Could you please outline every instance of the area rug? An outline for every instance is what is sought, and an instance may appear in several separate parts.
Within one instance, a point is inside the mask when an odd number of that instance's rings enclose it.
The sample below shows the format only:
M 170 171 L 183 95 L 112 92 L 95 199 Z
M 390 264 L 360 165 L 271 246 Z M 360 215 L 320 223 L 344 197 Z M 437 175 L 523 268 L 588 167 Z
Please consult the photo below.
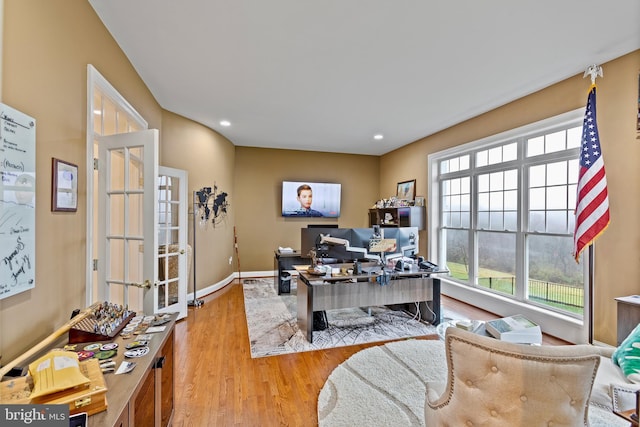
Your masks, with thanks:
M 404 340 L 369 348 L 358 352 L 333 370 L 319 394 L 318 403 L 318 413 L 319 427 L 375 426 L 390 427 L 424 426 L 425 383 L 433 381 L 446 382 L 447 371 L 444 344 L 441 340 Z M 602 427 L 629 426 L 626 422 L 614 414 L 594 406 L 589 407 L 589 421 L 591 427 Z
M 394 311 L 384 307 L 355 308 L 327 311 L 328 328 L 322 331 L 313 331 L 313 343 L 309 343 L 297 324 L 296 297 L 297 284 L 295 278 L 291 282 L 291 293 L 277 295 L 273 279 L 250 279 L 243 282 L 244 300 L 252 358 L 323 349 L 366 343 L 436 334 L 436 328 L 417 319 L 401 311 Z

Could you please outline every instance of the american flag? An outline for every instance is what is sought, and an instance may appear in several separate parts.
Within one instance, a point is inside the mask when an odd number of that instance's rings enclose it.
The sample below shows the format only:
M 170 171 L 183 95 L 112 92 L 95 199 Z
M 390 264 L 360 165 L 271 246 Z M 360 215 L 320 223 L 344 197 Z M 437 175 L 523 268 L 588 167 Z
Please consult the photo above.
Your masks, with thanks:
M 596 88 L 594 84 L 589 92 L 583 126 L 582 143 L 575 215 L 576 219 L 574 238 L 574 256 L 577 262 L 582 251 L 596 239 L 607 227 L 610 221 L 608 194 L 604 163 L 598 133 L 596 115 Z

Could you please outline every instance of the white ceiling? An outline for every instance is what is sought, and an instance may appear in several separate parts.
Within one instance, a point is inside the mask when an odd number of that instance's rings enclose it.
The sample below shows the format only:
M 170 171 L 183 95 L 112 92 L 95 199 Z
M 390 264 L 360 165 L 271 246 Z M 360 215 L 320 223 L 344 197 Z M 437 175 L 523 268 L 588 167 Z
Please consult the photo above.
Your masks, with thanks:
M 640 48 L 640 0 L 539 0 L 535 1 L 513 0 L 288 0 L 88 0 L 162 107 L 207 126 L 227 137 L 234 145 L 380 155 L 580 73 L 592 64 L 600 64 Z M 372 139 L 377 132 L 385 135 L 382 141 Z M 220 120 L 230 120 L 230 127 L 221 127 Z M 585 99 L 589 83 L 585 79 Z

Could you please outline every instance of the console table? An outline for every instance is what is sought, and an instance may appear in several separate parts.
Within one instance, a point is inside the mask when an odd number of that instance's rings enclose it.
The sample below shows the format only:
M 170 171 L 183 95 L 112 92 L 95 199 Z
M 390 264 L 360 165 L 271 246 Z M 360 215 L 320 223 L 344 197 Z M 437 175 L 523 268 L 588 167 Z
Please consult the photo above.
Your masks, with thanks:
M 165 325 L 165 331 L 154 334 L 149 344 L 150 351 L 146 356 L 127 360 L 136 362 L 137 366 L 131 373 L 121 375 L 104 374 L 108 389 L 107 394 L 108 406 L 107 411 L 90 416 L 87 424 L 94 426 L 110 426 L 119 427 L 145 425 L 164 427 L 171 425 L 174 411 L 174 330 L 176 315 L 174 314 L 171 321 Z M 124 358 L 125 345 L 134 339 L 125 340 L 119 337 L 113 341 L 119 344 L 118 354 L 114 359 L 118 367 Z
M 158 427 L 167 427 L 172 424 L 174 409 L 174 374 L 175 370 L 174 351 L 174 331 L 177 314 L 171 314 L 169 321 L 163 325 L 165 330 L 153 333 L 148 345 L 150 351 L 142 357 L 126 359 L 124 355 L 127 344 L 135 340 L 135 338 L 124 339 L 121 334 L 108 341 L 118 344 L 116 355 L 112 357 L 117 368 L 125 360 L 137 363 L 135 367 L 130 373 L 118 375 L 111 373 L 104 374 L 104 382 L 106 386 L 106 411 L 104 407 L 104 397 L 101 403 L 90 393 L 84 398 L 69 402 L 71 413 L 84 412 L 91 414 L 88 418 L 88 425 L 104 427 L 151 426 Z M 56 347 L 65 343 L 63 337 L 65 326 L 15 360 L 16 364 L 23 363 L 22 370 L 40 354 L 48 352 L 50 344 Z M 106 341 L 95 341 L 104 345 Z M 97 410 L 95 404 L 102 403 Z M 9 404 L 9 400 L 0 403 Z M 80 348 L 87 343 L 83 342 Z
M 343 275 L 333 276 L 329 274 L 322 276 L 313 275 L 307 272 L 300 272 L 297 291 L 297 323 L 310 343 L 313 338 L 313 312 L 318 311 L 344 308 L 403 304 L 401 308 L 409 310 L 415 310 L 415 301 L 421 304 L 426 303 L 435 315 L 432 324 L 437 325 L 440 320 L 440 280 L 437 273 L 446 273 L 448 270 L 438 270 L 430 272 L 420 271 L 414 265 L 411 270 L 395 271 L 387 271 L 388 284 L 382 285 L 376 281 L 382 272 L 381 268 L 372 264 L 362 263 L 362 274 L 356 275 Z M 353 264 L 337 264 L 330 267 L 341 269 L 351 268 Z

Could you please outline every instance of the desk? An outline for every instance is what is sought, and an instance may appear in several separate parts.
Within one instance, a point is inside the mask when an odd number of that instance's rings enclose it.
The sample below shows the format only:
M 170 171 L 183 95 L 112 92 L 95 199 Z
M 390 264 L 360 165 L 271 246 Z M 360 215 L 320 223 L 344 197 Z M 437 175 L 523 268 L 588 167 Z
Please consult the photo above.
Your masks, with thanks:
M 288 283 L 282 281 L 282 273 L 286 270 L 292 270 L 294 265 L 309 264 L 309 259 L 302 256 L 300 252 L 296 250 L 292 252 L 281 252 L 277 249 L 274 253 L 274 269 L 276 270 L 275 283 L 278 295 L 285 293 L 290 293 L 290 279 Z
M 389 272 L 389 284 L 381 285 L 375 281 L 380 272 L 367 273 L 375 264 L 365 264 L 363 266 L 363 273 L 359 275 L 331 276 L 332 275 L 318 276 L 304 272 L 300 272 L 297 290 L 297 323 L 310 343 L 313 338 L 313 312 L 318 311 L 344 308 L 402 304 L 401 308 L 415 310 L 414 302 L 425 303 L 435 315 L 433 325 L 437 325 L 440 320 L 440 281 L 437 273 L 447 273 L 447 269 L 430 272 L 423 272 L 414 267 L 410 270 Z M 331 266 L 337 268 L 352 267 L 352 264 L 340 264 Z

